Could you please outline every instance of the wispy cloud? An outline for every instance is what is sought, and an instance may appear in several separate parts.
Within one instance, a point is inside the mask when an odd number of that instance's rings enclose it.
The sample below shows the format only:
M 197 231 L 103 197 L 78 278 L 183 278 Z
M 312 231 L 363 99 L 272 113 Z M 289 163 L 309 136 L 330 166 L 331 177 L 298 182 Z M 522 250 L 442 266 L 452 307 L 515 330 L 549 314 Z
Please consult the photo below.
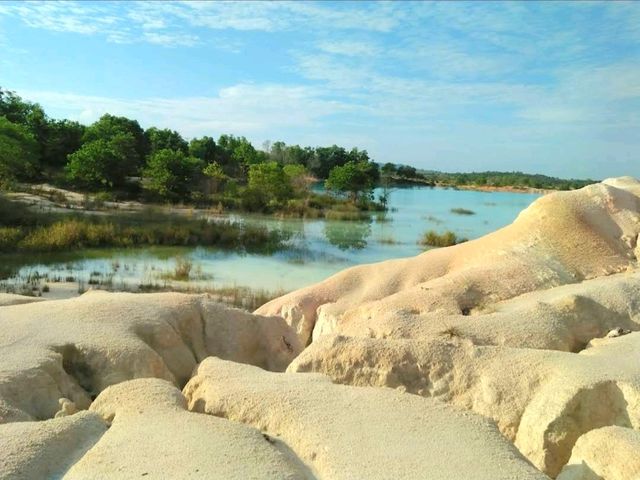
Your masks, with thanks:
M 233 133 L 253 136 L 265 134 L 274 128 L 297 127 L 308 127 L 328 116 L 351 110 L 351 106 L 337 101 L 324 99 L 318 91 L 310 87 L 297 86 L 237 84 L 220 90 L 217 96 L 205 97 L 150 98 L 135 100 L 46 91 L 20 90 L 19 94 L 61 112 L 67 117 L 86 123 L 91 123 L 105 113 L 129 116 L 137 119 L 146 127 L 155 125 L 177 129 L 186 136 L 211 135 L 223 133 Z
M 124 100 L 120 89 L 94 96 L 24 89 L 21 93 L 72 117 L 90 122 L 106 111 L 138 118 L 145 124 L 177 128 L 186 135 L 232 131 L 257 139 L 287 137 L 299 142 L 329 143 L 340 140 L 359 142 L 387 160 L 410 161 L 393 155 L 429 152 L 427 160 L 456 159 L 481 152 L 484 158 L 521 159 L 532 162 L 549 157 L 548 168 L 555 168 L 559 157 L 586 158 L 595 165 L 608 147 L 625 157 L 640 152 L 640 142 L 632 132 L 640 127 L 640 8 L 636 2 L 224 2 L 175 2 L 38 2 L 0 3 L 0 19 L 6 16 L 29 28 L 95 38 L 122 44 L 148 44 L 158 47 L 158 55 L 174 55 L 160 48 L 180 49 L 180 68 L 192 69 L 199 78 L 186 88 L 150 97 L 144 92 L 130 95 L 138 100 Z M 163 81 L 175 88 L 176 82 L 163 72 L 158 72 Z M 144 50 L 153 61 L 153 47 Z M 235 59 L 220 52 L 235 52 Z M 188 69 L 179 73 L 188 78 Z

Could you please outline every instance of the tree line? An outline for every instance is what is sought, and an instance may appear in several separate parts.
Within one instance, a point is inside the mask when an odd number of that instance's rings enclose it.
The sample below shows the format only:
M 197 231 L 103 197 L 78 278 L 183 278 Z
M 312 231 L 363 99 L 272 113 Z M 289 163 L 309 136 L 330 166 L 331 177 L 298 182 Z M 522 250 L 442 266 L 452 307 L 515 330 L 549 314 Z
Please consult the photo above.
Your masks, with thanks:
M 249 210 L 268 210 L 283 207 L 290 201 L 310 197 L 309 184 L 315 180 L 326 181 L 327 188 L 358 204 L 370 203 L 372 190 L 379 178 L 379 168 L 365 150 L 343 148 L 336 145 L 315 148 L 266 142 L 263 149 L 256 149 L 245 137 L 223 134 L 216 140 L 209 135 L 187 140 L 174 130 L 152 127 L 144 130 L 135 119 L 106 114 L 88 127 L 71 120 L 56 120 L 48 117 L 40 105 L 24 100 L 12 92 L 0 89 L 0 183 L 6 187 L 15 182 L 30 182 L 46 180 L 58 185 L 90 191 L 110 192 L 115 195 L 176 202 L 220 202 Z
M 51 119 L 39 104 L 24 100 L 14 93 L 0 88 L 0 186 L 6 188 L 18 182 L 48 181 L 59 186 L 103 193 L 109 197 L 220 205 L 225 208 L 255 211 L 276 211 L 286 209 L 303 214 L 310 208 L 322 209 L 334 205 L 337 198 L 362 210 L 385 209 L 388 195 L 387 187 L 376 203 L 373 198 L 373 188 L 378 185 L 389 187 L 392 183 L 411 182 L 425 185 L 514 187 L 550 189 L 575 189 L 595 182 L 591 180 L 565 180 L 547 176 L 512 172 L 451 173 L 419 170 L 411 166 L 388 163 L 380 166 L 371 159 L 366 150 L 348 149 L 335 145 L 324 147 L 304 147 L 277 142 L 265 142 L 262 149 L 255 148 L 245 137 L 223 134 L 218 137 L 204 136 L 187 140 L 174 130 L 152 127 L 145 129 L 134 119 L 106 114 L 88 127 L 75 121 Z M 309 188 L 313 181 L 323 181 L 327 189 L 338 194 L 331 202 Z

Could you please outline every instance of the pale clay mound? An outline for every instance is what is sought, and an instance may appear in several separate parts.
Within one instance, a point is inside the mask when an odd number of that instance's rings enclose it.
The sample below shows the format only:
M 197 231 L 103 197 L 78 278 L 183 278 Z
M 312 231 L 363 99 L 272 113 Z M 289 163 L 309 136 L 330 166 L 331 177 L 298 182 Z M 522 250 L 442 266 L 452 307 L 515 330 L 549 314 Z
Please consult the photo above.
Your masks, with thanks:
M 306 343 L 324 333 L 339 332 L 350 323 L 355 324 L 351 329 L 373 336 L 404 336 L 402 330 L 406 321 L 426 317 L 425 322 L 432 323 L 451 316 L 472 314 L 500 301 L 510 299 L 528 292 L 581 281 L 635 268 L 640 251 L 637 241 L 640 230 L 640 182 L 628 176 L 585 187 L 579 191 L 558 192 L 541 197 L 519 215 L 513 224 L 479 239 L 447 248 L 432 250 L 413 258 L 395 260 L 350 268 L 322 282 L 276 299 L 259 308 L 256 313 L 283 316 L 297 331 L 301 340 Z
M 296 337 L 281 318 L 259 316 L 223 307 L 202 295 L 110 293 L 91 291 L 80 297 L 69 300 L 47 301 L 0 308 L 0 423 L 24 420 L 41 420 L 53 417 L 60 408 L 59 398 L 68 398 L 80 409 L 88 408 L 92 398 L 108 386 L 133 378 L 154 377 L 165 379 L 181 387 L 188 381 L 195 366 L 206 357 L 213 355 L 234 361 L 251 363 L 272 370 L 283 370 L 301 349 Z
M 576 191 L 546 195 L 524 211 L 512 225 L 485 237 L 459 246 L 429 251 L 417 257 L 352 268 L 325 281 L 268 303 L 253 315 L 218 305 L 204 295 L 89 292 L 77 299 L 39 301 L 30 297 L 0 295 L 0 479 L 66 478 L 375 479 L 519 479 L 556 477 L 561 480 L 640 479 L 640 274 L 637 263 L 640 226 L 640 182 L 622 177 Z
M 334 385 L 325 376 L 306 374 L 282 374 L 266 372 L 255 367 L 209 358 L 199 365 L 194 376 L 183 389 L 191 410 L 210 414 L 254 426 L 281 441 L 306 464 L 315 478 L 338 480 L 347 479 L 406 479 L 410 478 L 449 479 L 540 479 L 547 478 L 525 461 L 514 447 L 500 435 L 494 425 L 479 416 L 448 408 L 441 403 L 391 390 Z

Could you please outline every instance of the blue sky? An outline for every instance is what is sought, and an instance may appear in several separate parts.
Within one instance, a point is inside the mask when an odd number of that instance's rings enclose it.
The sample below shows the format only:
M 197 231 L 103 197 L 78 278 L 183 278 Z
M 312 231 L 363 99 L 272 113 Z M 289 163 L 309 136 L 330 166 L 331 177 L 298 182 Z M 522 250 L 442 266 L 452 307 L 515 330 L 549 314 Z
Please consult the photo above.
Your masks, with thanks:
M 312 146 L 334 144 L 367 149 L 374 159 L 448 171 L 519 170 L 569 177 L 604 177 L 628 174 L 640 177 L 640 2 L 547 2 L 390 2 L 214 2 L 82 2 L 0 2 L 0 85 L 42 104 L 50 115 L 90 123 L 106 112 L 137 118 L 143 126 L 173 127 L 187 137 L 228 133 L 246 136 L 259 147 L 267 139 Z

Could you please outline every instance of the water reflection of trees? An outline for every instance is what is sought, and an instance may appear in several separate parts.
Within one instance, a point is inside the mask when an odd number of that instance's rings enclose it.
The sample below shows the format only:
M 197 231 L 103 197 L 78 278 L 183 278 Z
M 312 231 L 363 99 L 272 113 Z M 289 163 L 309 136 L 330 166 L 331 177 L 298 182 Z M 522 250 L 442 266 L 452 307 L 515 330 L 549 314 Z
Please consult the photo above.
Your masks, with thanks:
M 339 222 L 327 222 L 324 228 L 324 234 L 329 243 L 343 250 L 354 249 L 358 250 L 363 249 L 367 246 L 367 239 L 371 234 L 371 221 L 348 222 L 347 221 Z

